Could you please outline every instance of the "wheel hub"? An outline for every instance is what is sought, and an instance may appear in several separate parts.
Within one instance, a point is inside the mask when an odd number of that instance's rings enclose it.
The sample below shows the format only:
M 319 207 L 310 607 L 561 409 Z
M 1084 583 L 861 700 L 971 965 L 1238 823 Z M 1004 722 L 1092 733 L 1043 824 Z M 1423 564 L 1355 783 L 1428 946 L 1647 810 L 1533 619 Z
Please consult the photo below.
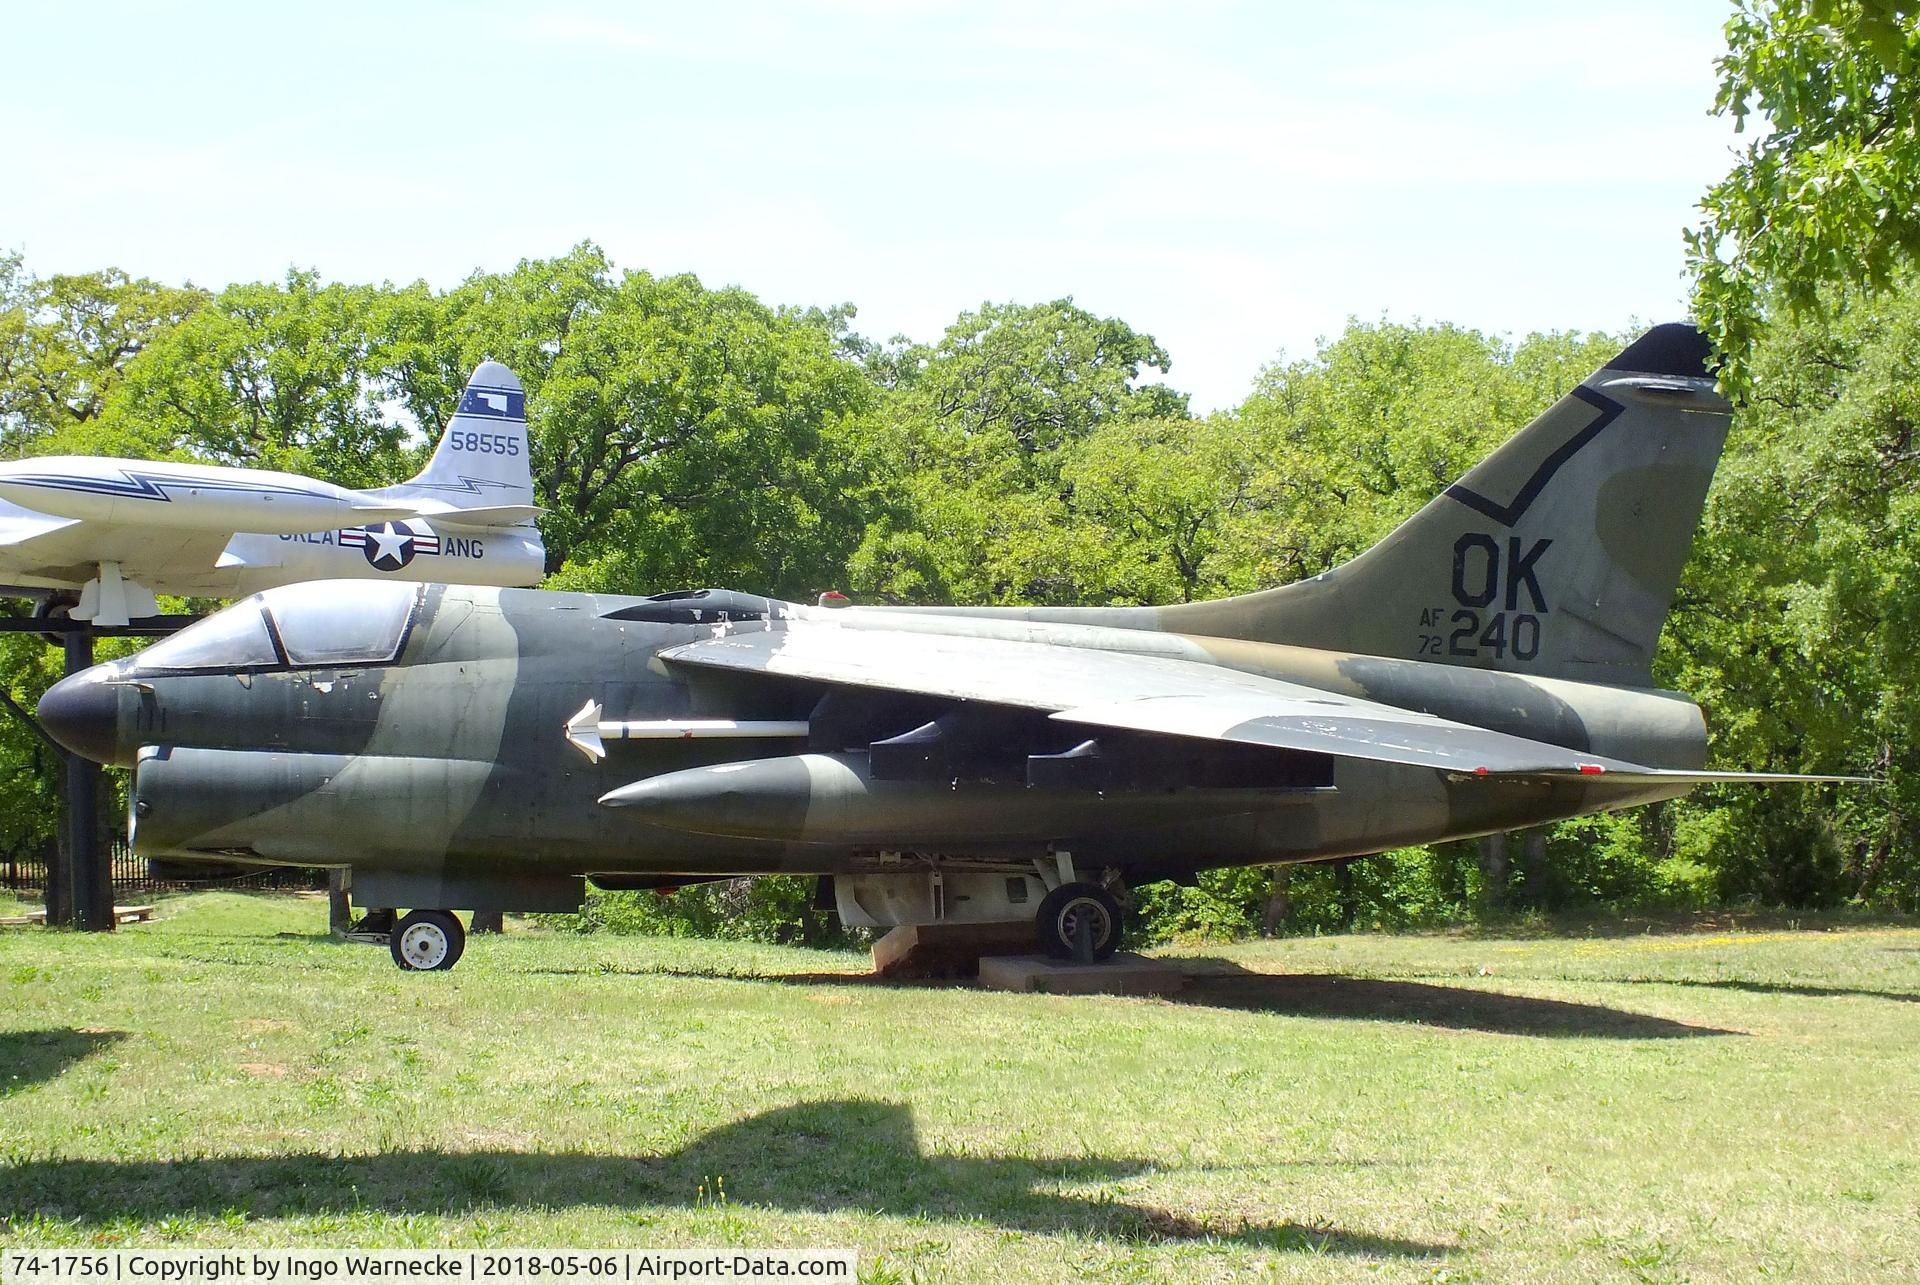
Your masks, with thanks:
M 444 960 L 448 952 L 448 943 L 446 935 L 438 926 L 426 923 L 417 923 L 405 929 L 401 939 L 401 953 L 411 967 L 421 970 L 433 970 Z
M 1097 948 L 1104 943 L 1111 930 L 1111 924 L 1104 907 L 1090 898 L 1081 898 L 1070 902 L 1062 908 L 1058 921 L 1060 935 L 1064 941 L 1071 943 L 1078 939 L 1082 917 L 1086 916 L 1086 925 L 1091 943 Z

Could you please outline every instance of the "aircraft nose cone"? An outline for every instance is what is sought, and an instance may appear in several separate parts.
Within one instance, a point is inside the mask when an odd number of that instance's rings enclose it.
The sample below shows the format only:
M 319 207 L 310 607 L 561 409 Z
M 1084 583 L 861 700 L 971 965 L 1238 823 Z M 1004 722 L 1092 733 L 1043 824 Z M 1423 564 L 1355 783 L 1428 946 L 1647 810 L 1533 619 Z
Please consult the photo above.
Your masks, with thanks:
M 118 715 L 120 688 L 104 681 L 100 672 L 91 670 L 62 679 L 44 694 L 36 709 L 43 728 L 60 744 L 74 753 L 99 763 L 114 763 L 118 757 Z

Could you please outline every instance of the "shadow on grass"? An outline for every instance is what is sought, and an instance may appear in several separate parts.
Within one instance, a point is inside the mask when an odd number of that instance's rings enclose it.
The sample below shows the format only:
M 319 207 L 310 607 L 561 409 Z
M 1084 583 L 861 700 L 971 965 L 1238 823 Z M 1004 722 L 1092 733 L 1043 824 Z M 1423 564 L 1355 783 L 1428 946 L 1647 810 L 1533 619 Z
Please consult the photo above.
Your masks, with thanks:
M 1880 999 L 1908 1003 L 1920 1003 L 1920 993 L 1861 988 L 1824 986 L 1811 984 L 1778 983 L 1732 979 L 1694 979 L 1646 977 L 1635 980 L 1651 984 L 1721 989 L 1760 994 L 1774 994 L 1816 998 L 1845 997 Z
M 645 1158 L 581 1153 L 410 1151 L 360 1156 L 306 1154 L 154 1160 L 36 1160 L 0 1168 L 0 1208 L 82 1220 L 153 1219 L 240 1209 L 259 1219 L 372 1210 L 395 1214 L 462 1214 L 479 1207 L 716 1206 L 716 1179 L 732 1205 L 814 1213 L 853 1212 L 977 1222 L 1030 1233 L 1102 1236 L 1140 1242 L 1212 1238 L 1264 1247 L 1380 1258 L 1433 1258 L 1450 1252 L 1448 1246 L 1352 1231 L 1323 1223 L 1256 1222 L 1177 1213 L 1107 1197 L 1083 1198 L 1043 1190 L 1059 1183 L 1110 1182 L 1155 1169 L 1151 1161 L 1094 1156 L 1048 1159 L 926 1154 L 920 1147 L 908 1106 L 857 1100 L 828 1100 L 776 1109 L 712 1130 L 675 1152 Z
M 1534 940 L 1614 938 L 1715 933 L 1829 932 L 1839 934 L 1890 928 L 1909 929 L 1920 927 L 1920 917 L 1894 912 L 1717 909 L 1713 910 L 1649 912 L 1564 911 L 1554 915 L 1516 914 L 1435 930 L 1422 930 L 1403 935 Z
M 1223 959 L 1202 957 L 1177 960 L 1190 973 L 1186 990 L 1158 998 L 1168 1003 L 1313 1017 L 1405 1022 L 1451 1029 L 1549 1037 L 1639 1039 L 1740 1035 L 1744 1032 L 1697 1025 L 1605 1006 L 1517 995 L 1471 987 L 1326 974 L 1275 974 L 1253 971 Z M 667 976 L 808 986 L 848 985 L 902 989 L 972 989 L 970 982 L 917 979 L 885 979 L 869 974 L 839 973 L 751 974 L 683 967 L 635 968 L 590 967 L 528 970 L 563 975 Z
M 65 1028 L 50 1028 L 33 1030 L 0 1032 L 0 1098 L 56 1077 L 70 1066 L 95 1052 L 124 1038 L 124 1032 Z
M 1206 958 L 1187 961 L 1193 969 L 1187 989 L 1166 998 L 1175 1003 L 1316 1017 L 1408 1022 L 1451 1029 L 1550 1037 L 1638 1039 L 1736 1035 L 1740 1032 L 1692 1024 L 1600 1005 L 1516 995 L 1485 989 L 1390 979 L 1373 979 L 1330 974 L 1270 974 L 1248 970 L 1229 961 Z

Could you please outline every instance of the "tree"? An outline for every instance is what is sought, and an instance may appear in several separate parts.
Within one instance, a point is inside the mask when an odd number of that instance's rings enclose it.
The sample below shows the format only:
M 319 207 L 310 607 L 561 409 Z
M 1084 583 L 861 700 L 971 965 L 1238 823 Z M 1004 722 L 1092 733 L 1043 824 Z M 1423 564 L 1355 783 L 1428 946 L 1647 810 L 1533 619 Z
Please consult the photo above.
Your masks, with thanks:
M 19 255 L 0 256 L 0 449 L 11 456 L 41 450 L 49 437 L 99 421 L 131 363 L 155 340 L 205 304 L 207 294 L 192 287 L 169 287 L 113 269 L 39 279 L 26 274 Z
M 1097 593 L 1081 569 L 1101 552 L 1086 542 L 1091 532 L 1071 525 L 1072 484 L 1062 476 L 1078 445 L 1109 424 L 1187 416 L 1187 397 L 1163 385 L 1138 383 L 1143 369 L 1169 370 L 1171 361 L 1158 342 L 1116 318 L 1101 318 L 1064 299 L 1035 305 L 987 304 L 958 318 L 934 345 L 898 345 L 868 352 L 865 364 L 886 391 L 880 447 L 886 475 L 895 479 L 886 510 L 876 515 L 850 568 L 856 590 L 891 601 L 1075 602 Z
M 806 597 L 834 585 L 863 530 L 869 486 L 868 437 L 876 392 L 858 367 L 837 354 L 831 332 L 799 315 L 774 312 L 742 289 L 709 290 L 691 275 L 662 278 L 629 271 L 598 309 L 577 317 L 541 388 L 534 461 L 550 553 L 573 560 L 570 582 L 632 590 L 696 583 L 736 583 L 772 593 Z
M 63 433 L 58 445 L 83 453 L 160 455 L 173 454 L 244 466 L 312 473 L 347 486 L 379 485 L 394 481 L 407 424 L 387 410 L 383 373 L 370 326 L 383 288 L 321 283 L 316 273 L 293 271 L 280 282 L 232 285 L 161 333 L 129 364 L 94 429 Z
M 1107 419 L 1184 416 L 1187 397 L 1159 384 L 1136 386 L 1143 366 L 1167 372 L 1172 361 L 1158 342 L 1115 318 L 1101 318 L 1063 299 L 1037 305 L 983 304 L 979 312 L 963 313 L 932 347 L 910 347 L 895 361 L 901 415 L 963 439 L 1010 447 L 1026 457 L 1041 457 L 1081 438 Z
M 1664 641 L 1657 678 L 1692 692 L 1707 709 L 1716 762 L 1798 771 L 1873 771 L 1886 777 L 1886 788 L 1708 791 L 1676 809 L 1681 852 L 1712 867 L 1720 896 L 1751 896 L 1770 903 L 1820 904 L 1844 900 L 1920 905 L 1920 861 L 1913 822 L 1920 800 L 1920 586 L 1911 572 L 1920 556 L 1920 289 L 1897 284 L 1835 316 L 1804 315 L 1772 324 L 1750 360 L 1755 395 L 1743 408 Z
M 1771 127 L 1748 144 L 1732 171 L 1706 193 L 1703 223 L 1688 235 L 1690 269 L 1695 276 L 1694 310 L 1725 361 L 1721 379 L 1737 393 L 1751 389 L 1750 355 L 1770 305 L 1803 312 L 1834 286 L 1880 290 L 1920 252 L 1920 5 L 1913 0 L 1743 0 L 1726 27 L 1728 52 L 1719 59 L 1720 89 L 1713 108 L 1744 130 L 1757 115 Z

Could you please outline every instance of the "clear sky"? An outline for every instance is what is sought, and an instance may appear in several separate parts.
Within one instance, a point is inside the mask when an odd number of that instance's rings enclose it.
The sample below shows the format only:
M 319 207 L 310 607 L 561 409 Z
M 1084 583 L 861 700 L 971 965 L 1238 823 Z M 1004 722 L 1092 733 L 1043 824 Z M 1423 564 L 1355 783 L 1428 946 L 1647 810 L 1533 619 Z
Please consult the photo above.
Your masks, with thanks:
M 1173 355 L 1171 381 L 1205 409 L 1238 402 L 1266 361 L 1307 352 L 1351 316 L 1454 321 L 1517 337 L 1533 329 L 1612 328 L 1684 314 L 1683 231 L 1704 188 L 1730 166 L 1731 126 L 1708 116 L 1725 0 L 1283 3 L 953 3 L 263 4 L 53 4 L 9 7 L 0 106 L 10 145 L 0 172 L 0 248 L 21 249 L 37 274 L 104 267 L 211 287 L 309 266 L 336 280 L 453 282 L 594 239 L 620 264 L 744 286 L 773 304 L 855 303 L 862 332 L 932 339 L 964 307 L 1064 296 L 1156 335 Z

